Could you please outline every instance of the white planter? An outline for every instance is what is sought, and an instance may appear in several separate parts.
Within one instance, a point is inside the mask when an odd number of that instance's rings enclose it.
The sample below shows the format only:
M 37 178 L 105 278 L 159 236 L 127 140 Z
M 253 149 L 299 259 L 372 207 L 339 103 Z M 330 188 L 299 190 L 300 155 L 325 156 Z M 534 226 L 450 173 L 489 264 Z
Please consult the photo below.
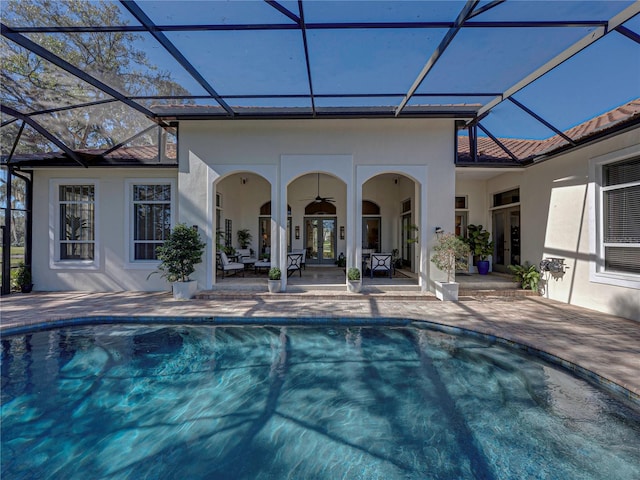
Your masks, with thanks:
M 192 298 L 195 294 L 197 290 L 197 281 L 193 280 L 194 281 L 182 282 L 173 282 L 172 287 L 174 300 L 187 300 Z
M 362 280 L 348 280 L 347 283 L 347 287 L 349 292 L 352 293 L 360 293 L 362 284 Z
M 443 301 L 457 301 L 458 299 L 459 284 L 456 282 L 440 282 L 436 281 L 436 297 Z
M 268 280 L 268 289 L 269 293 L 277 293 L 281 291 L 281 285 L 282 283 L 280 279 L 278 280 Z

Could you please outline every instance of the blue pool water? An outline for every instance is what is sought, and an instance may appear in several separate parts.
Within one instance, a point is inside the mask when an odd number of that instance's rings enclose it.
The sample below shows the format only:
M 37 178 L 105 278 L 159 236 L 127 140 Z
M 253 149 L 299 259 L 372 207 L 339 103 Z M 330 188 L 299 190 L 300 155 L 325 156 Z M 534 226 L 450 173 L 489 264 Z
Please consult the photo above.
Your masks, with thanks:
M 622 403 L 581 380 L 538 359 L 480 339 L 451 335 L 413 327 L 357 327 L 104 325 L 70 327 L 2 338 L 2 412 L 1 477 L 5 479 L 295 479 L 640 479 L 640 414 L 634 406 Z

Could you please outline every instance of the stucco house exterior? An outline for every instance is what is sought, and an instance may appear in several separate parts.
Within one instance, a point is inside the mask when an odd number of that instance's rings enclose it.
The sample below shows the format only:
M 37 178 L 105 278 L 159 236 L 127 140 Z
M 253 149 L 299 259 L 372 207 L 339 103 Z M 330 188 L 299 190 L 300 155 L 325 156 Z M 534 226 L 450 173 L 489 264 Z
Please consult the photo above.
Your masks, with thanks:
M 638 235 L 638 189 L 640 185 L 640 102 L 635 101 L 608 113 L 611 121 L 605 122 L 599 117 L 577 127 L 584 130 L 572 148 L 552 140 L 530 144 L 526 162 L 510 162 L 504 153 L 482 142 L 477 151 L 484 161 L 471 158 L 466 137 L 458 136 L 455 119 L 379 119 L 249 120 L 234 122 L 211 120 L 180 120 L 176 156 L 144 162 L 142 150 L 127 153 L 140 161 L 125 161 L 123 152 L 114 153 L 114 160 L 87 168 L 48 161 L 16 160 L 15 166 L 33 172 L 32 269 L 36 290 L 141 291 L 167 290 L 170 286 L 158 276 L 148 276 L 158 265 L 152 253 L 168 228 L 180 222 L 197 227 L 207 244 L 205 258 L 194 276 L 201 290 L 214 290 L 221 279 L 216 267 L 217 239 L 237 247 L 236 230 L 249 229 L 255 255 L 270 254 L 272 265 L 285 265 L 287 252 L 296 249 L 307 249 L 307 265 L 333 265 L 340 254 L 345 255 L 347 266 L 361 266 L 363 249 L 397 253 L 416 276 L 421 292 L 434 291 L 434 282 L 445 277 L 429 260 L 438 227 L 447 232 L 463 233 L 468 224 L 483 224 L 498 243 L 492 259 L 494 271 L 505 271 L 510 264 L 561 258 L 564 266 L 561 272 L 544 272 L 543 296 L 640 321 L 640 246 L 621 237 Z M 70 242 L 60 231 L 74 226 L 67 219 L 75 216 L 80 233 Z M 521 141 L 502 139 L 504 148 L 525 148 Z M 407 243 L 408 235 L 415 235 L 417 242 Z

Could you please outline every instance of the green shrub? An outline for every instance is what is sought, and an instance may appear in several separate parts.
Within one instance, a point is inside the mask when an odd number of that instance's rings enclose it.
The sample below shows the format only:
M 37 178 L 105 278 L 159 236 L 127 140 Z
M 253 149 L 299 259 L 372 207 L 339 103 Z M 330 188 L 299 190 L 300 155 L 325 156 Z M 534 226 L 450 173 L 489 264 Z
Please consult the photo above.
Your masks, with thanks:
M 349 267 L 347 274 L 348 280 L 355 281 L 360 280 L 361 278 L 361 273 L 359 268 L 355 267 L 351 267 L 350 269 Z
M 169 282 L 174 282 L 178 281 L 183 282 L 189 281 L 189 277 L 195 270 L 195 265 L 202 262 L 202 257 L 206 244 L 201 241 L 198 230 L 183 224 L 178 224 L 172 231 L 162 246 L 157 247 L 156 251 L 158 259 L 160 262 L 158 269 L 162 276 L 166 278 Z
M 437 243 L 433 248 L 433 254 L 431 261 L 439 269 L 447 273 L 447 282 L 451 282 L 455 277 L 455 273 L 456 269 L 464 269 L 467 267 L 466 260 L 470 253 L 470 248 L 463 240 L 451 233 L 447 233 L 440 236 Z
M 32 279 L 31 272 L 22 261 L 18 266 L 18 268 L 12 271 L 12 286 L 17 289 L 22 289 L 22 287 L 28 286 L 32 284 Z
M 281 272 L 280 268 L 276 267 L 271 267 L 268 273 L 268 276 L 269 280 L 280 280 L 281 278 Z
M 509 265 L 509 269 L 514 275 L 515 280 L 519 282 L 522 288 L 537 291 L 541 275 L 536 266 L 530 264 L 526 261 L 524 265 Z

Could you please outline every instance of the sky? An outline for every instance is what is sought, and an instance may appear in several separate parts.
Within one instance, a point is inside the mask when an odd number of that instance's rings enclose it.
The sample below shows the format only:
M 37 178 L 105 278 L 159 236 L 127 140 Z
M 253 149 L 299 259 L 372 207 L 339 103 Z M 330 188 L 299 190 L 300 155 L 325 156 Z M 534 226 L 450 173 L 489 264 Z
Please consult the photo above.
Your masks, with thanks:
M 381 29 L 308 29 L 306 33 L 314 95 L 385 94 L 375 98 L 316 98 L 316 107 L 337 106 L 398 105 L 446 34 L 447 28 Z M 595 26 L 576 26 L 569 28 L 462 28 L 418 88 L 408 105 L 431 104 L 485 103 L 576 42 L 594 32 Z M 166 31 L 165 35 L 220 95 L 308 95 L 310 90 L 301 30 L 297 29 L 213 31 Z M 516 99 L 560 129 L 565 130 L 640 96 L 640 44 L 614 31 L 514 95 Z M 307 25 L 325 22 L 388 22 L 453 21 L 466 2 L 460 1 L 305 1 L 303 5 Z M 293 21 L 263 1 L 159 1 L 139 0 L 138 4 L 156 25 L 235 24 L 276 24 L 293 25 Z M 585 1 L 534 1 L 510 0 L 476 17 L 470 21 L 581 20 L 608 19 L 632 4 L 631 0 Z M 497 137 L 546 139 L 555 134 L 510 102 L 501 102 L 481 123 Z M 136 44 L 161 71 L 166 71 L 193 95 L 207 95 L 206 91 L 148 34 L 140 33 Z M 227 104 L 238 106 L 311 107 L 308 98 L 228 99 Z M 139 22 L 117 2 L 122 13 L 118 23 L 124 20 L 135 26 Z M 640 35 L 640 14 L 624 25 Z M 297 2 L 287 0 L 279 2 L 298 16 L 299 11 Z M 435 97 L 419 96 L 433 93 L 459 94 Z M 209 98 L 195 103 L 218 105 Z M 132 64 L 130 70 L 144 67 Z
M 446 33 L 447 29 L 344 30 L 307 30 L 314 94 L 390 93 L 404 95 Z M 516 94 L 514 98 L 563 131 L 640 96 L 640 44 L 616 32 L 612 32 Z M 281 31 L 227 32 L 168 32 L 167 36 L 203 74 L 221 95 L 261 94 L 307 94 L 309 90 L 301 33 L 297 30 Z M 507 28 L 490 30 L 467 28 L 459 33 L 418 89 L 417 93 L 447 92 L 452 93 L 500 92 L 510 87 L 534 69 L 593 31 L 593 27 L 539 29 Z M 361 21 L 452 21 L 465 2 L 374 2 L 352 1 L 334 2 L 308 1 L 303 3 L 306 22 Z M 199 23 L 290 23 L 289 19 L 263 2 L 241 2 L 219 2 L 140 2 L 142 7 L 156 24 L 194 23 L 194 14 Z M 633 2 L 627 1 L 533 2 L 509 1 L 473 19 L 487 21 L 607 19 Z M 482 123 L 497 136 L 517 138 L 546 138 L 555 134 L 510 102 L 502 102 Z M 357 105 L 399 105 L 401 96 L 380 98 L 316 99 L 316 106 Z M 452 96 L 432 99 L 415 97 L 408 103 L 470 103 L 485 102 L 492 97 Z M 310 106 L 307 99 L 270 99 L 263 104 L 275 106 Z M 234 105 L 261 105 L 261 99 L 235 100 Z M 640 34 L 640 16 L 624 25 Z M 298 13 L 297 2 L 280 2 L 293 12 Z M 190 79 L 184 78 L 197 92 L 203 90 Z

